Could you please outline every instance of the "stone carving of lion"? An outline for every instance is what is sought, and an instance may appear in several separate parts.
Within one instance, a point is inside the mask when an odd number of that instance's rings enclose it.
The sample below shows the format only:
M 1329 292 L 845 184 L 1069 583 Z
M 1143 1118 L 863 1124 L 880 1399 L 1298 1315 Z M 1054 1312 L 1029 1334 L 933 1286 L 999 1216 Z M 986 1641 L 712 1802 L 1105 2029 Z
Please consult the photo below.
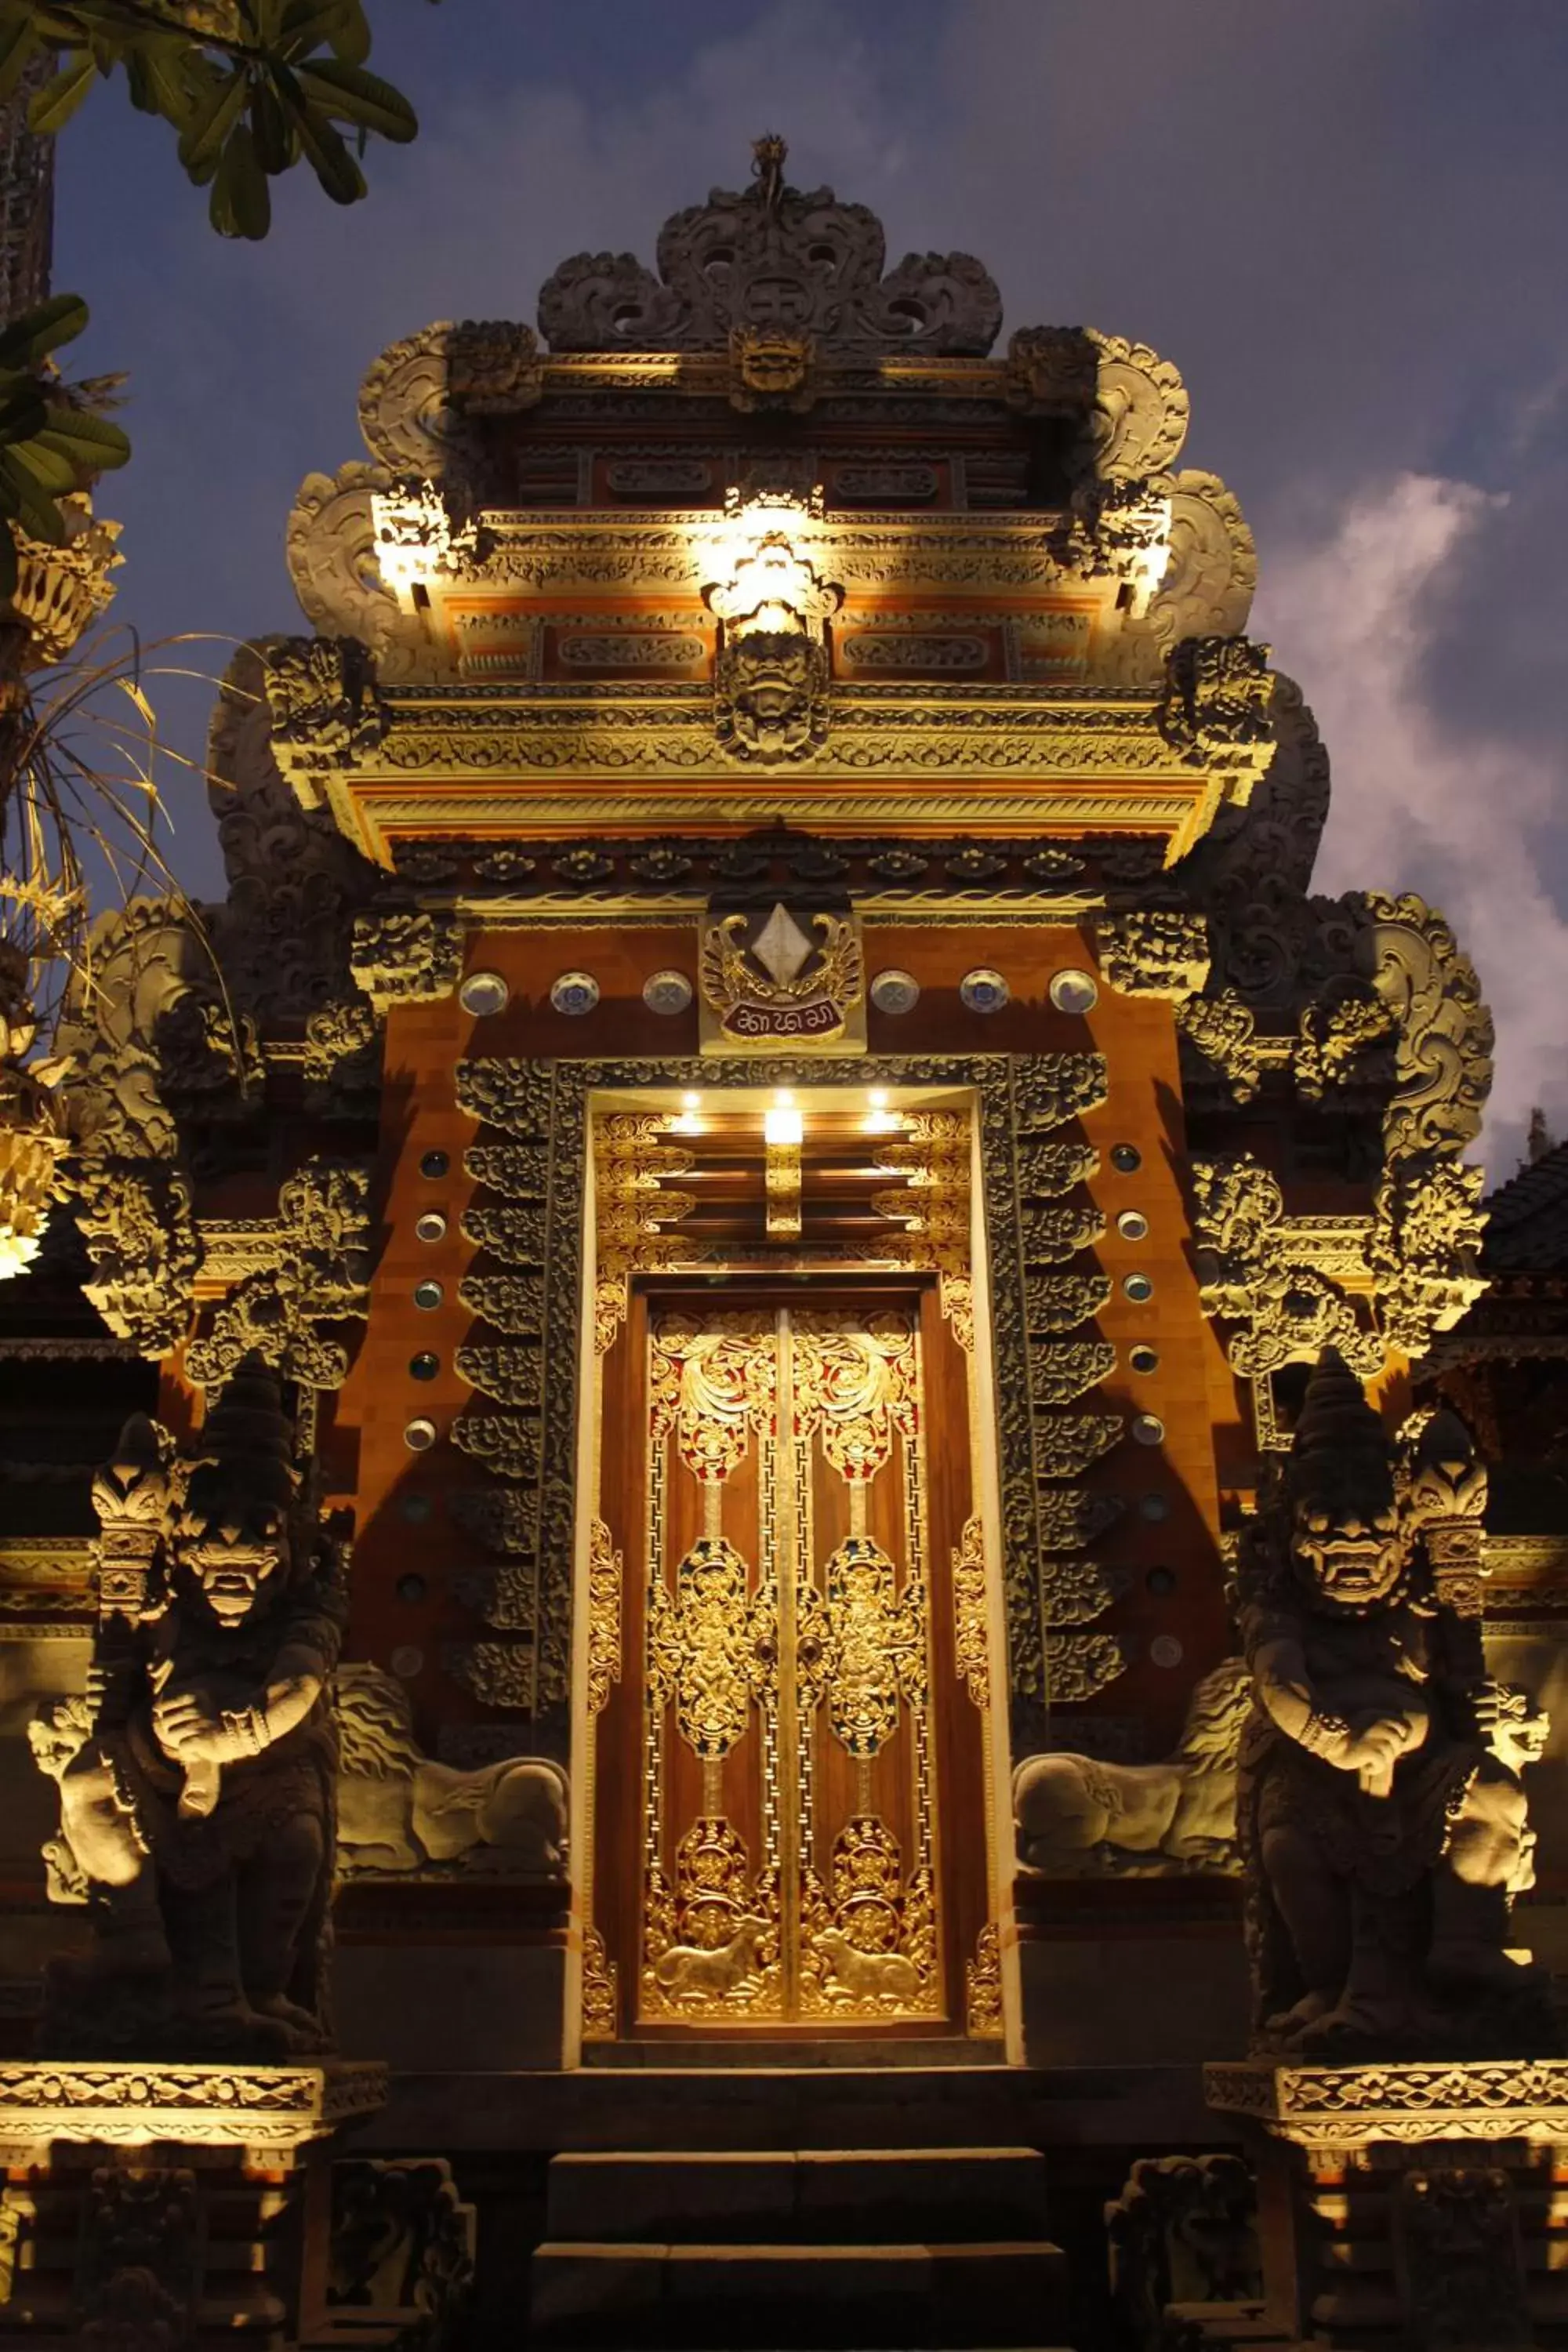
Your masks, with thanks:
M 1109 1873 L 1159 1875 L 1203 1872 L 1235 1874 L 1239 1871 L 1236 1823 L 1237 1760 L 1242 1731 L 1252 1704 L 1252 1682 L 1245 1660 L 1230 1657 L 1202 1679 L 1194 1690 L 1181 1741 L 1172 1755 L 1154 1764 L 1131 1767 L 1064 1751 L 1026 1758 L 1016 1769 L 1013 1790 L 1019 1860 L 1027 1869 L 1061 1875 Z
M 552 1760 L 519 1756 L 466 1771 L 426 1758 L 414 1739 L 408 1698 L 400 1682 L 373 1664 L 352 1664 L 338 1669 L 336 1700 L 340 1738 L 338 1840 L 339 1874 L 345 1879 L 392 1874 L 445 1865 L 479 1873 L 560 1877 L 566 1867 L 568 1790 L 565 1773 Z

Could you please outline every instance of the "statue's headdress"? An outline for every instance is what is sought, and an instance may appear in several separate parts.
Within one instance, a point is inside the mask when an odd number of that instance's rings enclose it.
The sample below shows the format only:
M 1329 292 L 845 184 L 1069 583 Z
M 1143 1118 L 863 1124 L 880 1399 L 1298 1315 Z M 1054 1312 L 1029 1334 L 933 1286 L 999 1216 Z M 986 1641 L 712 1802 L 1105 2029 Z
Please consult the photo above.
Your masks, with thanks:
M 1338 1515 L 1348 1505 L 1365 1519 L 1393 1508 L 1395 1499 L 1391 1441 L 1380 1417 L 1368 1402 L 1362 1386 L 1336 1349 L 1325 1349 L 1310 1375 L 1294 1435 L 1286 1485 L 1292 1506 L 1305 1502 Z
M 280 1377 L 254 1352 L 246 1358 L 220 1391 L 196 1436 L 197 1469 L 211 1464 L 243 1475 L 286 1513 L 292 1507 L 300 1478 L 293 1460 L 291 1426 L 283 1406 Z

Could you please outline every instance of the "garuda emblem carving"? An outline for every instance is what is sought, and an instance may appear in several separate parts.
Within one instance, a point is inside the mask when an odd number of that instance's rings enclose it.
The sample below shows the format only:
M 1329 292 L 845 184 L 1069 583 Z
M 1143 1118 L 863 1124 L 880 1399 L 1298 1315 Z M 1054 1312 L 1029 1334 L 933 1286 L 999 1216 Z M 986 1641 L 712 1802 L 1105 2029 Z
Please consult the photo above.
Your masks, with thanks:
M 706 1054 L 767 1052 L 784 1043 L 800 1051 L 838 1054 L 866 1051 L 864 960 L 855 915 L 824 912 L 805 915 L 804 924 L 780 902 L 765 917 L 740 912 L 710 916 L 702 923 L 699 961 L 702 1052 Z

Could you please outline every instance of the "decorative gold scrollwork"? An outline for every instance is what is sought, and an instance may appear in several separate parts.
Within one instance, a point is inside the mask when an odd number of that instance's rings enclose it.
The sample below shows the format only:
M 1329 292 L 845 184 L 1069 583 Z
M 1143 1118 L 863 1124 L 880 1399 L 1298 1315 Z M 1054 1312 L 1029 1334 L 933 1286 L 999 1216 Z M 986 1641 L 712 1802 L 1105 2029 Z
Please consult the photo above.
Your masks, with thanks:
M 599 1118 L 595 1127 L 596 1199 L 595 1346 L 601 1355 L 613 1345 L 626 1315 L 630 1273 L 639 1268 L 698 1263 L 703 1255 L 700 1246 L 664 1230 L 687 1216 L 696 1204 L 694 1194 L 664 1189 L 663 1179 L 687 1174 L 694 1163 L 690 1151 L 670 1142 L 668 1115 L 620 1113 Z
M 598 1714 L 607 1703 L 612 1682 L 618 1680 L 621 1673 L 621 1624 L 623 1554 L 614 1547 L 609 1528 L 596 1517 L 590 1523 L 588 1572 L 587 1698 L 590 1714 Z
M 799 1429 L 820 1430 L 825 1457 L 851 1486 L 869 1483 L 889 1460 L 896 1433 L 912 1442 L 918 1428 L 917 1374 L 913 1328 L 908 1317 L 888 1312 L 863 1317 L 805 1314 L 795 1318 L 793 1371 L 795 1418 Z
M 591 1923 L 584 1927 L 582 1974 L 582 2031 L 584 2041 L 610 2041 L 616 2037 L 617 2003 L 616 1964 L 608 1958 L 602 1933 Z
M 660 1868 L 651 1871 L 645 1898 L 645 1958 L 641 1987 L 643 2013 L 648 2017 L 768 2019 L 783 2014 L 777 1871 L 767 1867 L 752 1880 L 746 1843 L 736 1829 L 721 1816 L 699 1816 L 678 1846 L 673 1887 Z
M 647 1643 L 648 1704 L 660 1709 L 673 1699 L 677 1728 L 692 1750 L 705 1761 L 721 1760 L 745 1734 L 752 1701 L 770 1685 L 776 1667 L 776 1604 L 767 1588 L 749 1595 L 747 1564 L 727 1538 L 700 1537 L 677 1565 L 673 1596 L 660 1577 L 650 1586 Z
M 773 1317 L 756 1313 L 737 1313 L 696 1320 L 669 1316 L 655 1328 L 650 1372 L 651 1435 L 657 1445 L 673 1432 L 681 1460 L 701 1485 L 721 1485 L 745 1456 L 749 1430 L 772 1415 L 777 1391 Z
M 886 1822 L 875 1815 L 852 1815 L 834 1843 L 826 1885 L 812 1873 L 805 1885 L 801 1978 L 801 2013 L 815 2017 L 900 2018 L 939 2013 L 941 1996 L 932 1880 L 929 1868 L 919 1867 L 905 1881 L 900 1843 Z
M 966 1519 L 960 1544 L 952 1553 L 952 1572 L 956 1669 L 975 1706 L 984 1710 L 990 1704 L 984 1539 L 982 1522 L 977 1516 Z
M 966 1963 L 966 2032 L 972 2038 L 998 2039 L 1004 2032 L 999 1935 L 995 1922 L 987 1921 L 979 1931 L 974 1957 Z
M 923 1702 L 926 1691 L 926 1612 L 924 1590 L 913 1576 L 907 1578 L 901 1593 L 896 1593 L 896 1568 L 890 1558 L 868 1537 L 849 1536 L 833 1551 L 826 1565 L 826 1643 L 817 1675 L 833 1733 L 847 1754 L 858 1759 L 875 1758 L 897 1727 L 900 1696 L 912 1702 Z

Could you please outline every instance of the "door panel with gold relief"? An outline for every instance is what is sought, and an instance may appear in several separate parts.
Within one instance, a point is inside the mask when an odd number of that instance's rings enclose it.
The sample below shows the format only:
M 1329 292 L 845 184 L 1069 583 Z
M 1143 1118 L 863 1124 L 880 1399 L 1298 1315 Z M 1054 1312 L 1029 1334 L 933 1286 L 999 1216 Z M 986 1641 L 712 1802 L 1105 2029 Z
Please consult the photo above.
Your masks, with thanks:
M 640 1505 L 641 1529 L 620 1523 L 623 1689 L 599 1728 L 593 1937 L 619 2031 L 962 2031 L 988 1914 L 980 1690 L 965 1683 L 960 1655 L 974 1660 L 973 1539 L 964 1359 L 930 1284 L 850 1295 L 803 1286 L 787 1300 L 713 1292 L 640 1299 L 605 1370 L 604 1442 L 628 1471 L 635 1423 L 642 1459 L 619 1489 Z M 940 1473 L 930 1471 L 934 1402 Z

